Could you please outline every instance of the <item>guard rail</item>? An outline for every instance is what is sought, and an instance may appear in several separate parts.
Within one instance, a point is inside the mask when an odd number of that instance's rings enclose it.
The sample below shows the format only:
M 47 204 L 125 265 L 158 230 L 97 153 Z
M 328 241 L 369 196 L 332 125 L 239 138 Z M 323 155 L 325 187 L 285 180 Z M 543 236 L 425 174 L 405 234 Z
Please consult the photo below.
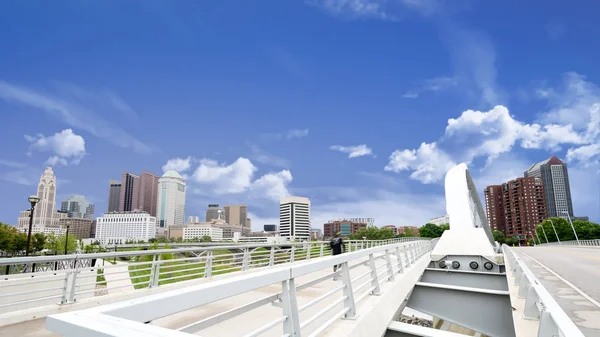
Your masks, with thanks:
M 291 264 L 249 274 L 243 274 L 229 278 L 108 305 L 86 310 L 49 316 L 46 321 L 46 328 L 67 337 L 76 336 L 139 336 L 144 335 L 178 337 L 191 336 L 216 324 L 239 317 L 250 311 L 269 305 L 281 308 L 278 315 L 257 315 L 261 320 L 247 320 L 241 328 L 246 332 L 245 337 L 255 337 L 280 326 L 284 336 L 317 336 L 340 318 L 352 319 L 359 314 L 358 303 L 370 295 L 382 295 L 382 283 L 393 281 L 422 256 L 430 252 L 434 244 L 430 241 L 411 242 L 391 244 L 360 250 L 316 260 Z M 253 291 L 264 296 L 240 305 L 239 300 L 235 300 L 236 307 L 182 326 L 174 330 L 154 325 L 153 321 Z M 296 294 L 306 289 L 313 296 L 300 305 Z M 342 281 L 321 285 L 337 275 Z M 332 266 L 340 266 L 337 272 L 331 272 Z M 228 324 L 230 331 L 240 325 Z M 198 317 L 198 314 L 189 313 L 186 317 Z
M 328 241 L 281 244 L 258 244 L 150 250 L 105 253 L 13 258 L 0 259 L 0 269 L 8 274 L 0 277 L 0 314 L 37 307 L 44 305 L 58 304 L 63 305 L 75 302 L 79 299 L 106 295 L 112 293 L 157 287 L 171 283 L 201 278 L 209 278 L 216 275 L 277 265 L 327 256 L 331 254 Z M 370 241 L 348 241 L 345 246 L 347 253 L 391 243 L 409 241 L 403 238 L 399 239 Z
M 514 284 L 518 286 L 518 298 L 525 298 L 525 302 L 523 318 L 531 320 L 539 320 L 537 337 L 552 337 L 556 336 L 579 337 L 585 337 L 578 328 L 562 309 L 547 290 L 543 286 L 521 259 L 514 254 L 513 250 L 506 245 L 503 245 L 503 250 L 504 256 L 510 263 L 510 269 L 514 279 Z

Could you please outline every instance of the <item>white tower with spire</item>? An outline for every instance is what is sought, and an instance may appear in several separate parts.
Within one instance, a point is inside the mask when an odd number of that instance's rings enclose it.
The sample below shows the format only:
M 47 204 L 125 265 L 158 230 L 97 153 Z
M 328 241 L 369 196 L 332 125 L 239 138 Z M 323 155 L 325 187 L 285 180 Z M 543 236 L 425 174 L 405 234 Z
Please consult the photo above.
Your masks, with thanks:
M 40 199 L 35 208 L 34 221 L 35 226 L 51 225 L 55 224 L 56 200 L 56 179 L 52 167 L 47 167 L 40 179 L 38 186 L 37 195 Z

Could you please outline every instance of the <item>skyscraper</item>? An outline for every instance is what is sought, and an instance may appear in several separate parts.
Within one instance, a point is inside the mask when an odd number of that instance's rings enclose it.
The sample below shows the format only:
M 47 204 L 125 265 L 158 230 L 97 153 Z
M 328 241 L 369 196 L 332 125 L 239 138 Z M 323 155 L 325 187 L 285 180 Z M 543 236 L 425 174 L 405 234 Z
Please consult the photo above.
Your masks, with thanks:
M 41 177 L 38 185 L 37 196 L 40 200 L 35 207 L 34 220 L 34 225 L 51 225 L 55 223 L 54 213 L 56 212 L 55 206 L 56 190 L 56 179 L 52 167 L 47 167 Z
M 68 218 L 80 218 L 93 219 L 95 207 L 81 195 L 72 195 L 68 197 L 68 198 L 61 202 L 61 211 L 68 213 Z
M 128 172 L 123 172 L 121 185 L 120 196 L 120 202 L 119 211 L 123 212 L 126 211 L 132 211 L 136 210 L 139 206 L 139 182 L 140 178 L 136 175 Z
M 138 209 L 145 212 L 149 213 L 152 217 L 156 217 L 156 216 L 158 185 L 159 176 L 145 171 L 141 173 L 140 183 L 139 200 L 139 204 Z
M 119 211 L 120 205 L 121 187 L 121 183 L 117 181 L 113 180 L 110 180 L 109 185 L 109 195 L 108 208 L 108 212 L 114 212 Z
M 158 196 L 157 219 L 157 235 L 167 235 L 169 226 L 184 226 L 185 194 L 186 184 L 182 177 L 175 171 L 167 171 L 158 181 Z
M 280 200 L 280 236 L 285 237 L 310 240 L 311 227 L 310 222 L 310 199 L 302 197 L 290 196 Z
M 544 186 L 540 177 L 525 177 L 516 179 L 500 185 L 489 186 L 484 190 L 487 212 L 487 216 L 491 227 L 504 232 L 507 237 L 515 237 L 521 240 L 525 240 L 536 235 L 535 227 L 547 218 L 546 213 L 544 194 Z
M 573 218 L 573 211 L 568 174 L 567 165 L 555 156 L 552 156 L 551 158 L 533 165 L 524 173 L 524 177 L 538 177 L 543 181 L 547 214 L 548 217 L 567 217 L 563 212 L 567 212 Z
M 205 221 L 208 222 L 215 219 L 220 219 L 224 218 L 224 214 L 223 210 L 219 207 L 219 204 L 208 204 L 208 207 L 206 211 Z
M 247 217 L 247 209 L 248 211 L 247 205 L 241 204 L 236 205 L 224 205 L 225 219 L 226 223 L 233 225 L 239 225 L 243 227 L 248 228 Z

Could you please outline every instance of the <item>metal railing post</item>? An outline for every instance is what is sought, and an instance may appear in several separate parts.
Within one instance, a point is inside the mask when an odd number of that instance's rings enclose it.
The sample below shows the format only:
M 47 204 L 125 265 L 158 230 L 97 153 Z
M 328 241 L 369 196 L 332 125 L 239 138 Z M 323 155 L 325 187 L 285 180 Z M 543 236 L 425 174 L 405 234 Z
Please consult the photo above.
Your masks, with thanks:
M 307 246 L 307 249 L 306 260 L 310 260 L 311 254 L 311 245 L 310 242 Z
M 372 281 L 371 282 L 372 287 L 374 287 L 373 291 L 372 289 L 372 294 L 375 295 L 380 295 L 380 290 L 376 267 L 375 262 L 374 256 L 373 254 L 369 254 L 369 266 L 371 273 L 370 273 Z
M 75 268 L 71 275 L 71 288 L 69 293 L 68 302 L 71 303 L 75 302 L 76 285 L 77 279 L 77 275 L 80 271 L 79 270 L 79 265 L 78 267 L 75 259 L 74 262 Z
M 518 298 L 526 298 L 529 285 L 530 285 L 528 278 L 526 275 L 522 275 L 520 279 L 518 293 Z
M 282 303 L 283 315 L 287 317 L 283 322 L 283 333 L 289 336 L 300 336 L 300 323 L 299 319 L 298 306 L 296 297 L 296 293 L 295 282 L 293 278 L 282 282 Z
M 385 255 L 387 266 L 388 281 L 392 281 L 396 278 L 394 278 L 394 274 L 393 267 L 391 261 L 389 249 L 386 249 L 385 251 Z
M 291 247 L 290 259 L 290 263 L 293 263 L 294 262 L 295 254 L 295 247 L 293 244 Z
M 61 300 L 59 304 L 64 304 L 68 303 L 68 294 L 67 296 L 68 290 L 67 291 L 71 272 L 70 271 L 66 271 L 65 274 L 63 285 Z
M 271 247 L 270 251 L 269 260 L 269 266 L 273 266 L 275 261 L 275 247 Z
M 533 319 L 538 320 L 540 315 L 536 302 L 540 299 L 532 283 L 527 288 L 527 294 L 525 302 L 523 317 L 527 319 Z
M 402 258 L 399 245 L 398 247 L 397 245 L 395 249 L 396 253 L 398 269 L 398 273 L 403 273 L 403 267 Z
M 248 249 L 249 248 L 245 248 L 243 253 L 242 264 L 242 271 L 244 271 L 248 270 L 250 258 L 250 253 Z
M 159 286 L 160 274 L 160 269 L 162 261 L 161 256 L 160 254 L 157 254 L 156 265 L 156 271 L 154 275 L 154 279 L 150 281 L 152 281 L 152 287 L 157 287 Z
M 342 265 L 342 280 L 344 285 L 343 292 L 343 296 L 346 297 L 344 301 L 344 307 L 349 308 L 348 312 L 344 316 L 345 319 L 351 319 L 356 317 L 356 304 L 352 287 L 350 274 L 349 269 L 348 262 L 344 262 Z
M 153 257 L 150 272 L 149 280 L 148 284 L 148 288 L 151 288 L 153 285 L 154 274 L 156 273 L 155 268 L 156 270 L 156 255 L 153 255 Z
M 324 244 L 321 244 L 320 247 L 320 257 L 323 257 L 324 255 Z
M 208 251 L 206 256 L 205 263 L 204 277 L 207 278 L 211 277 L 212 275 L 212 269 L 213 255 L 213 251 L 211 250 L 209 251 Z

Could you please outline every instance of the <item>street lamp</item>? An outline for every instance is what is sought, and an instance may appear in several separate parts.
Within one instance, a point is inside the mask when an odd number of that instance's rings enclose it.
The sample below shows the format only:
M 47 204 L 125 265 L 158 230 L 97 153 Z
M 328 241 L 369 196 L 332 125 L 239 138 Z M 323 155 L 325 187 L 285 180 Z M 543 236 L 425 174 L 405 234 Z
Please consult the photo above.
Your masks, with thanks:
M 580 244 L 576 231 L 572 222 L 570 216 L 568 212 L 562 211 L 563 214 L 566 214 L 571 225 L 573 231 L 575 235 L 576 240 L 577 240 L 578 245 L 580 245 Z
M 25 256 L 29 256 L 30 246 L 31 236 L 33 221 L 35 206 L 40 200 L 40 198 L 36 196 L 33 195 L 28 198 L 28 200 L 31 204 L 30 215 L 28 233 L 27 244 Z
M 559 245 L 561 244 L 560 240 L 557 233 L 554 224 L 553 226 L 553 221 L 550 219 L 548 219 L 551 223 L 553 229 L 557 238 Z
M 67 222 L 66 227 L 66 234 L 65 243 L 64 254 L 67 255 L 68 251 L 67 252 L 68 246 L 68 239 L 70 224 L 71 223 Z
M 545 238 L 547 242 L 548 244 L 549 242 L 547 236 L 545 232 L 545 230 L 543 226 L 539 226 L 542 228 Z

